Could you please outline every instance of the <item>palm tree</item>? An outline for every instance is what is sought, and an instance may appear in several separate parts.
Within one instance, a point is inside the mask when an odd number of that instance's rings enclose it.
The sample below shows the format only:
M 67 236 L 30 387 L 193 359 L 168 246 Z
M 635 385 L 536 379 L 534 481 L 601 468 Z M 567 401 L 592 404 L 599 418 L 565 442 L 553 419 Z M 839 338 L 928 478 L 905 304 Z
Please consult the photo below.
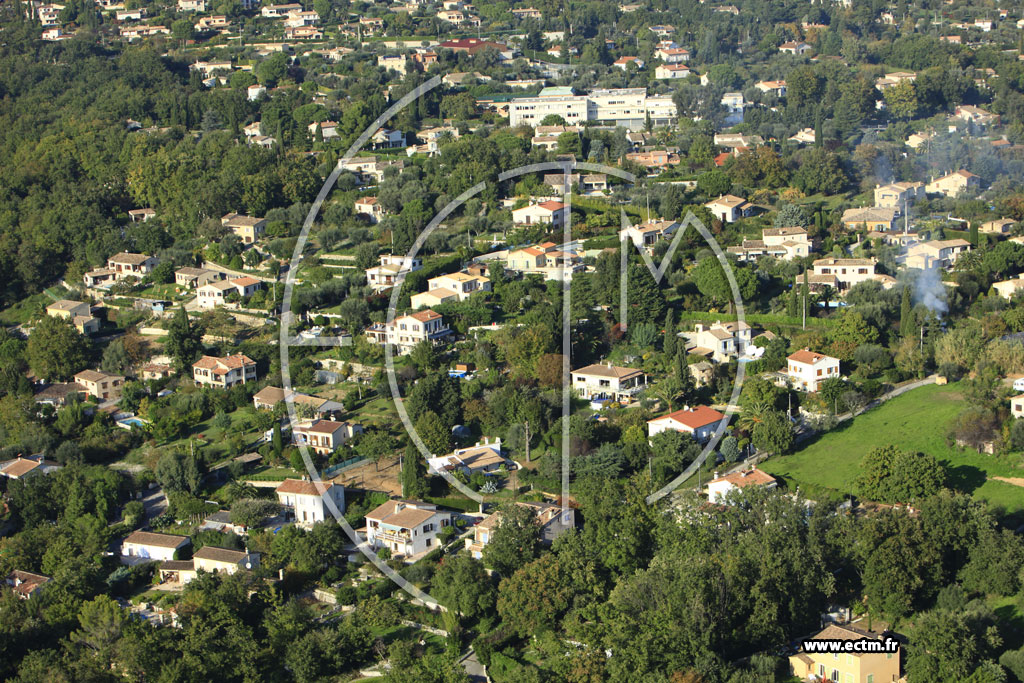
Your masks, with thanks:
M 758 424 L 762 423 L 767 415 L 773 411 L 773 406 L 767 401 L 754 401 L 744 406 L 739 418 L 736 423 L 737 428 L 749 434 L 755 429 Z
M 674 375 L 670 375 L 649 389 L 648 393 L 652 396 L 662 401 L 667 405 L 670 412 L 674 409 L 674 404 L 684 396 L 684 389 L 681 382 Z

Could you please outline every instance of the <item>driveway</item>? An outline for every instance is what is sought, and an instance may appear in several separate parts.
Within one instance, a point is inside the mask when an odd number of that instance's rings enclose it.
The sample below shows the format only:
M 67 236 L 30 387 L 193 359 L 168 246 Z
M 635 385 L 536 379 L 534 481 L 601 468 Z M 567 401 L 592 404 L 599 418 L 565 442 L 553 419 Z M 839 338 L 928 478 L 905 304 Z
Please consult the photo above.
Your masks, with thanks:
M 162 488 L 158 487 L 148 491 L 146 495 L 141 499 L 145 509 L 145 518 L 147 523 L 165 513 L 168 508 L 168 500 Z

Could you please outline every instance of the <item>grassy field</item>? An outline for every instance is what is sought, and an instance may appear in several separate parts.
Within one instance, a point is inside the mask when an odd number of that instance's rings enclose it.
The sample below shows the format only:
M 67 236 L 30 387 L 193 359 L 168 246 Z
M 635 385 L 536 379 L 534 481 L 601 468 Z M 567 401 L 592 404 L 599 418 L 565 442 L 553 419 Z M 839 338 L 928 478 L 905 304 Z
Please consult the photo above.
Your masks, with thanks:
M 1011 512 L 1024 511 L 1024 488 L 986 478 L 994 476 L 1021 477 L 1022 473 L 1019 455 L 993 456 L 960 449 L 947 443 L 946 437 L 949 424 L 965 405 L 956 385 L 929 385 L 909 392 L 874 409 L 813 440 L 793 455 L 772 458 L 760 466 L 767 472 L 785 477 L 791 486 L 802 485 L 811 497 L 823 488 L 844 493 L 854 493 L 854 482 L 859 473 L 860 462 L 868 450 L 894 443 L 899 449 L 931 453 L 946 466 L 952 487 Z

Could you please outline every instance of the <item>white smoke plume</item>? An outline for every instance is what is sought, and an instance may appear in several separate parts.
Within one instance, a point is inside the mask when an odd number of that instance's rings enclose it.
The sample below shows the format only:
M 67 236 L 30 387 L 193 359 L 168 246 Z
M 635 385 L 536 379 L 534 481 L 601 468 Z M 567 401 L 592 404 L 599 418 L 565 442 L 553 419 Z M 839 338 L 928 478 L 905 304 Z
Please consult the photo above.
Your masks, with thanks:
M 924 305 L 938 317 L 942 317 L 948 310 L 947 293 L 941 279 L 939 267 L 932 267 L 921 271 L 916 280 L 913 292 L 914 303 Z

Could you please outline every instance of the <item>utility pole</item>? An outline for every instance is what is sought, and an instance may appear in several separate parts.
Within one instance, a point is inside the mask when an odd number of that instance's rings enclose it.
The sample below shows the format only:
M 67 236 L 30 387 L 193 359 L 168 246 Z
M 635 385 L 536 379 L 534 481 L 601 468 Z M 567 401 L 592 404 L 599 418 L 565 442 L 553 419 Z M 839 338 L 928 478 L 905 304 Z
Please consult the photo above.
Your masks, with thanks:
M 530 431 L 529 422 L 527 419 L 525 422 L 526 454 L 527 463 L 531 462 L 530 449 Z

